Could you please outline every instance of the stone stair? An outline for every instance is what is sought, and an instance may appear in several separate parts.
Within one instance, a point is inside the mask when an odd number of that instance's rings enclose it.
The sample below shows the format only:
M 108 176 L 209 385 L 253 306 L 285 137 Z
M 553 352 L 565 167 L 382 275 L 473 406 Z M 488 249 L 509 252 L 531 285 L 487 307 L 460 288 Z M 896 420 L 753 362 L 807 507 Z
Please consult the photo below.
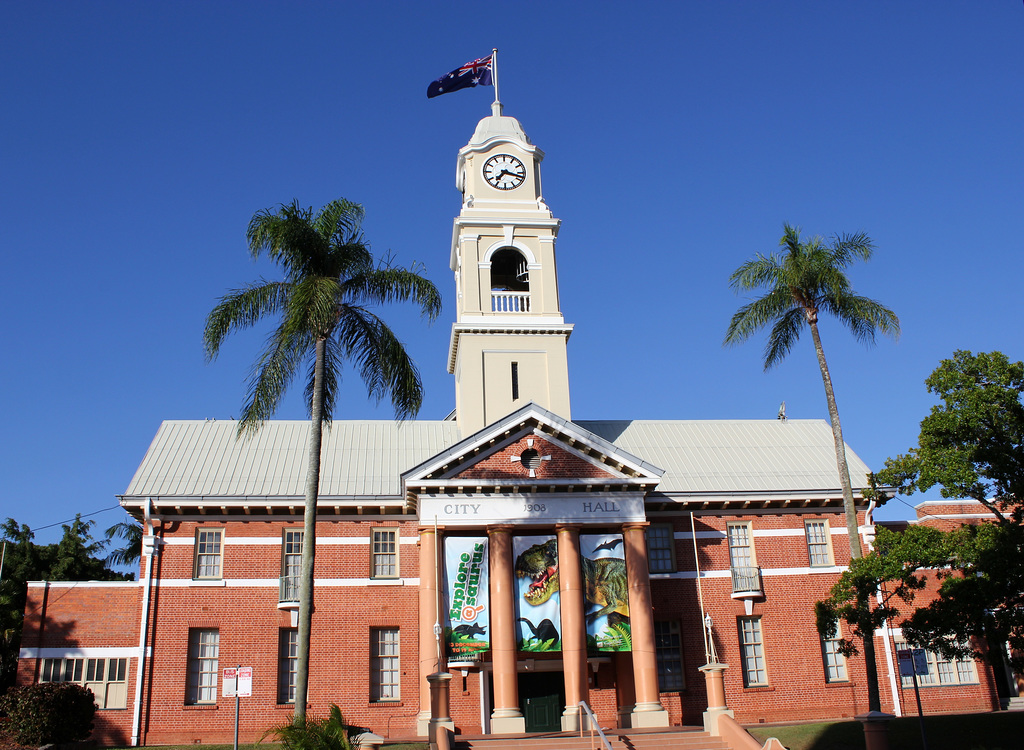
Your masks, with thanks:
M 730 750 L 728 745 L 698 728 L 674 728 L 670 730 L 645 730 L 606 729 L 605 734 L 613 750 Z M 595 735 L 593 741 L 587 732 L 581 738 L 578 733 L 550 733 L 491 736 L 473 736 L 459 735 L 454 738 L 453 750 L 592 750 L 603 750 L 600 738 Z
M 1002 700 L 1002 706 L 1003 710 L 1012 711 L 1024 711 L 1024 695 Z

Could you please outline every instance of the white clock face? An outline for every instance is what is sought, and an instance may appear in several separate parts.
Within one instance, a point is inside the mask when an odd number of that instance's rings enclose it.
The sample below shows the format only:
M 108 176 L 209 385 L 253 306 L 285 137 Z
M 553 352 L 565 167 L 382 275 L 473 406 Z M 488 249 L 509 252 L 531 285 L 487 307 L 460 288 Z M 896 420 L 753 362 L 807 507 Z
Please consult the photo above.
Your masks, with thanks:
M 501 154 L 490 157 L 483 165 L 483 175 L 486 181 L 493 187 L 500 190 L 510 190 L 518 187 L 525 181 L 526 169 L 522 162 L 513 156 L 505 154 Z

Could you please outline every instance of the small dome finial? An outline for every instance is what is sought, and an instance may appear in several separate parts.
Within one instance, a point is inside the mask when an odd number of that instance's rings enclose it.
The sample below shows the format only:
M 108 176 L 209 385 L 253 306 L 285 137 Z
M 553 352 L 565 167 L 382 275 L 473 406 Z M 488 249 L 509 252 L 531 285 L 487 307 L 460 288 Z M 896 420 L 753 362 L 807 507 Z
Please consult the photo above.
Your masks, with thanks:
M 503 112 L 503 106 L 501 102 L 496 99 L 492 104 L 491 108 L 492 110 L 492 116 L 498 117 L 502 116 Z

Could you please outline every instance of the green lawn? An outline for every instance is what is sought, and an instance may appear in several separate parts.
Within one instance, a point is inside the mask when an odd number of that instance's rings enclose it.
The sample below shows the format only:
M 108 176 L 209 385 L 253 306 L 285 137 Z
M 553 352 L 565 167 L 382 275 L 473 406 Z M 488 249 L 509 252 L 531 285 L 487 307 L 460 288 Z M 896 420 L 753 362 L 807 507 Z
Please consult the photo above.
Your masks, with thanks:
M 991 713 L 925 716 L 925 725 L 929 750 L 1015 750 L 1024 744 L 1024 712 Z M 790 750 L 864 750 L 863 728 L 857 720 L 832 723 L 748 727 L 748 731 L 757 739 L 762 742 L 774 736 Z M 923 749 L 919 719 L 915 716 L 892 719 L 889 725 L 890 750 L 919 750 Z

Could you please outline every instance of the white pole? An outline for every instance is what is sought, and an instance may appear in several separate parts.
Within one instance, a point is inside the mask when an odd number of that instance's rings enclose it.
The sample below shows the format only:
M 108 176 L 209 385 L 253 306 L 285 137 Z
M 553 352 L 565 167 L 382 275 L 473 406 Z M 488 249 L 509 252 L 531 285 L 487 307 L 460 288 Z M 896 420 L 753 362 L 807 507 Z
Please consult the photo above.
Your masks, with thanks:
M 711 658 L 711 650 L 709 647 L 709 635 L 708 630 L 705 625 L 705 612 L 702 594 L 701 578 L 695 527 L 694 513 L 691 510 L 691 531 L 695 560 L 696 578 L 699 606 L 701 617 L 701 627 L 704 639 L 706 658 L 710 664 Z
M 492 81 L 495 93 L 495 98 L 492 107 L 492 113 L 496 116 L 502 115 L 502 107 L 499 96 L 499 87 L 497 63 L 497 48 L 492 48 Z
M 145 579 L 140 616 L 139 646 L 136 662 L 136 677 L 131 746 L 139 747 L 141 738 L 141 717 L 143 705 L 143 692 L 146 661 L 147 635 L 149 624 L 150 599 L 153 573 L 154 557 L 157 553 L 157 541 L 154 536 L 152 517 L 152 500 L 147 497 L 144 509 L 143 539 L 141 551 L 145 564 Z M 152 541 L 152 545 L 147 551 L 147 537 Z

